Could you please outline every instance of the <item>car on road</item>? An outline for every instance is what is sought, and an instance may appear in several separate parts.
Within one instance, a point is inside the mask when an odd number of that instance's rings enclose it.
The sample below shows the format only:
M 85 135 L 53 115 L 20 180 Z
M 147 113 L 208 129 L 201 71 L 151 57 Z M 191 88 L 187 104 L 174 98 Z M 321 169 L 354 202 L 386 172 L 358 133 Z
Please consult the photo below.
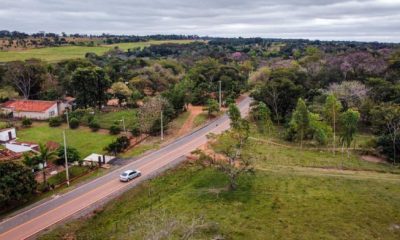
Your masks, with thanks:
M 120 176 L 120 181 L 123 182 L 127 182 L 133 179 L 141 176 L 141 172 L 137 170 L 127 170 L 123 172 Z

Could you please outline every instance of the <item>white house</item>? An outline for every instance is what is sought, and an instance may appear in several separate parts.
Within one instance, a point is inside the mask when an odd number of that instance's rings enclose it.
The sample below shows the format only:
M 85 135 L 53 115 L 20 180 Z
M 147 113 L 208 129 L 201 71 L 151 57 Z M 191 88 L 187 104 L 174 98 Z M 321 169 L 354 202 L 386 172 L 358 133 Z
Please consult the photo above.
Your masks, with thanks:
M 28 100 L 12 100 L 7 102 L 2 105 L 2 110 L 7 113 L 12 113 L 13 117 L 20 118 L 26 117 L 27 118 L 41 120 L 45 120 L 59 115 L 60 113 L 57 102 L 55 101 Z
M 0 132 L 0 143 L 8 142 L 12 140 L 16 139 L 16 129 L 14 128 L 7 128 L 5 129 L 1 129 Z

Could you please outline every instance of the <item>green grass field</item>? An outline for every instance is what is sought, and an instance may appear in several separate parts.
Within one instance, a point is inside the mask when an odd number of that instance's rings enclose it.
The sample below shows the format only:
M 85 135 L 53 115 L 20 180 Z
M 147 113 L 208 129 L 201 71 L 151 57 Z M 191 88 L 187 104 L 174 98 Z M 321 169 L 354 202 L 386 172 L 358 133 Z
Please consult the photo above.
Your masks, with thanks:
M 171 232 L 173 236 L 164 239 L 179 239 L 194 226 L 200 225 L 191 239 L 211 239 L 217 236 L 222 236 L 227 239 L 400 239 L 400 233 L 400 175 L 399 169 L 388 164 L 364 162 L 354 152 L 348 160 L 340 155 L 333 156 L 332 152 L 294 149 L 276 146 L 263 142 L 252 142 L 245 151 L 250 151 L 254 160 L 255 175 L 240 176 L 238 189 L 232 192 L 225 190 L 228 183 L 227 176 L 210 168 L 204 168 L 192 163 L 186 163 L 177 169 L 169 171 L 163 175 L 142 184 L 137 188 L 129 191 L 107 205 L 91 218 L 72 221 L 41 237 L 41 239 L 61 239 L 66 237 L 80 239 L 149 239 L 162 232 Z M 263 137 L 253 132 L 253 137 Z
M 92 47 L 82 46 L 73 46 L 51 47 L 35 49 L 31 49 L 18 51 L 0 51 L 0 62 L 6 62 L 20 60 L 25 60 L 31 58 L 37 58 L 46 61 L 51 62 L 55 62 L 68 59 L 80 58 L 84 57 L 86 53 L 91 52 L 100 55 L 107 51 L 112 49 L 117 46 L 121 49 L 126 50 L 132 48 L 141 48 L 155 44 L 174 43 L 189 43 L 193 40 L 167 40 L 165 41 L 151 41 L 145 42 L 123 43 L 108 45 L 104 45 Z
M 67 130 L 67 145 L 76 148 L 80 153 L 81 157 L 85 157 L 92 153 L 102 153 L 104 152 L 103 148 L 113 141 L 117 137 L 108 134 L 104 134 L 91 132 L 88 128 L 81 127 L 74 130 Z M 39 143 L 43 143 L 44 144 L 49 141 L 53 141 L 62 144 L 62 132 L 65 126 L 54 128 L 48 127 L 48 123 L 35 123 L 31 128 L 22 129 L 17 132 L 18 140 L 23 141 Z
M 114 123 L 116 123 L 123 127 L 122 123 L 120 120 L 124 119 L 125 123 L 125 127 L 127 128 L 127 131 L 131 130 L 137 120 L 136 115 L 136 110 L 132 109 L 128 109 L 126 110 L 122 110 L 114 112 L 100 112 L 95 114 L 95 120 L 100 124 L 101 128 L 109 129 Z

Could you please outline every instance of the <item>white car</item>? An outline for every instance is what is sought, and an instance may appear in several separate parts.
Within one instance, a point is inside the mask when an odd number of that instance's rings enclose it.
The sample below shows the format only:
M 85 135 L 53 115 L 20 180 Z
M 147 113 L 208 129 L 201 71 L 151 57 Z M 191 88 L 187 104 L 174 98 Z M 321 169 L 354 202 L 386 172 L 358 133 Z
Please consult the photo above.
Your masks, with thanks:
M 137 177 L 141 176 L 141 172 L 137 170 L 127 170 L 123 172 L 120 176 L 120 181 L 125 182 L 127 182 Z

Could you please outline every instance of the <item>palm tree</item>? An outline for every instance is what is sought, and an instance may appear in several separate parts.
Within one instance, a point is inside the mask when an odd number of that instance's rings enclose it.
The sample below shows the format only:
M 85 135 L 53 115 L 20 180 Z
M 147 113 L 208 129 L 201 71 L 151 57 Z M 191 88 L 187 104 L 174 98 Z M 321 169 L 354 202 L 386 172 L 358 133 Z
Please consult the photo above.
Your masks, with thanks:
M 58 154 L 54 151 L 51 151 L 47 146 L 43 144 L 39 144 L 39 155 L 35 156 L 37 157 L 37 163 L 42 165 L 43 166 L 42 171 L 43 177 L 43 181 L 46 186 L 47 183 L 46 175 L 45 171 L 47 164 L 47 162 L 55 159 L 57 155 Z

